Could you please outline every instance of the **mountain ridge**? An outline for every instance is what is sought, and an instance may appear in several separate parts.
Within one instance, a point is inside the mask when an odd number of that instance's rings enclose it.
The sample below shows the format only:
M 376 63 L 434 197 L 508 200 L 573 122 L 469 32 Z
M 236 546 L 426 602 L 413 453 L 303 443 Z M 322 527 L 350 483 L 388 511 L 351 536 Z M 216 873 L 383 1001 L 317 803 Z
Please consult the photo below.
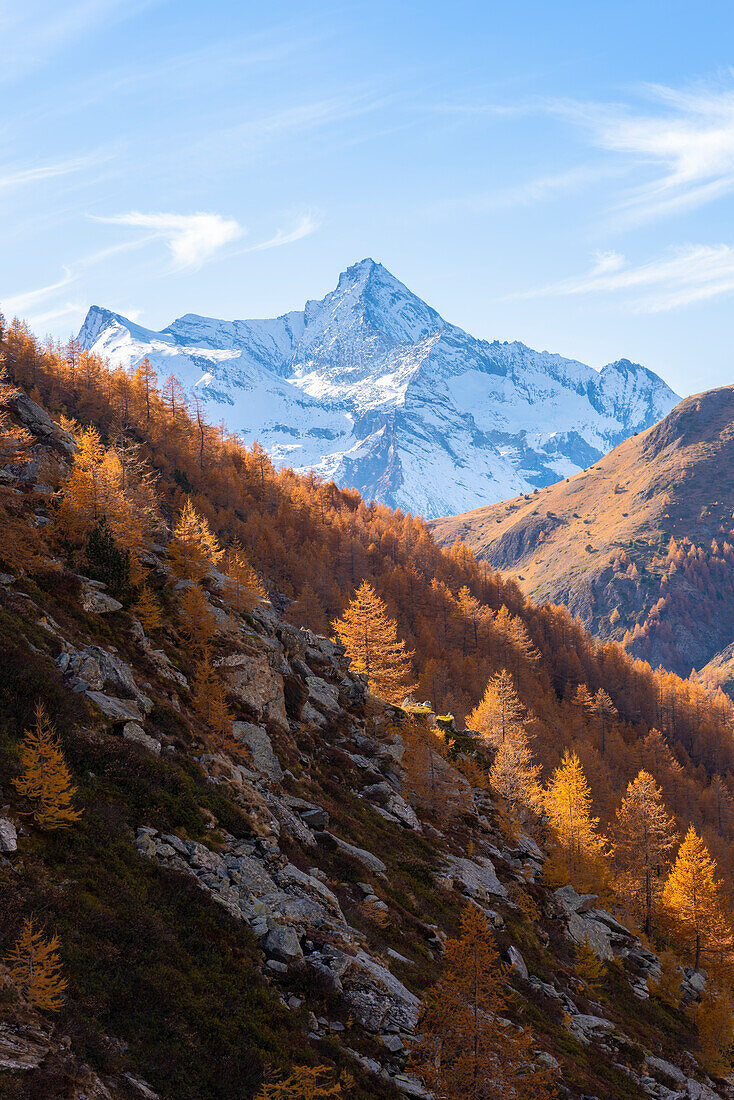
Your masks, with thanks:
M 587 470 L 534 494 L 435 521 L 430 527 L 440 543 L 447 546 L 460 536 L 478 555 L 507 575 L 520 576 L 525 591 L 535 599 L 564 603 L 596 636 L 623 642 L 630 654 L 685 676 L 706 666 L 704 681 L 729 684 L 726 653 L 714 660 L 734 639 L 731 610 L 734 605 L 734 523 L 734 482 L 729 474 L 734 460 L 734 385 L 687 397 L 658 424 L 627 440 Z
M 388 505 L 432 518 L 551 483 L 590 464 L 626 437 L 659 420 L 678 398 L 655 373 L 624 358 L 597 370 L 554 353 L 534 351 L 521 343 L 480 340 L 451 324 L 373 259 L 366 259 L 345 269 L 333 291 L 277 318 L 227 321 L 187 313 L 157 333 L 104 308 L 92 305 L 78 336 L 81 345 L 128 369 L 147 356 L 161 376 L 177 373 L 189 394 L 198 394 L 213 416 L 251 443 L 257 438 L 278 465 L 316 473 Z

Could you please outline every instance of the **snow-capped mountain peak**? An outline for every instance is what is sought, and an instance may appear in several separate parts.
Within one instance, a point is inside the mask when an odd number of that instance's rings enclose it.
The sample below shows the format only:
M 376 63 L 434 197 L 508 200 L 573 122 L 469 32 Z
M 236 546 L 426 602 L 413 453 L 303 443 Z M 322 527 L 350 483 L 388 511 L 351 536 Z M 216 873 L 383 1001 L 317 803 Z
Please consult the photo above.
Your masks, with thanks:
M 463 511 L 556 481 L 595 461 L 623 439 L 662 418 L 679 400 L 656 374 L 623 358 L 599 371 L 551 352 L 536 352 L 522 344 L 481 341 L 449 323 L 380 264 L 366 258 L 343 271 L 333 291 L 275 319 L 226 321 L 187 313 L 157 333 L 108 310 L 92 306 L 78 336 L 83 346 L 131 368 L 147 355 L 162 378 L 172 372 L 209 404 L 213 420 L 223 420 L 249 442 L 258 439 L 279 464 L 314 470 L 342 485 L 356 486 L 364 496 L 431 517 Z

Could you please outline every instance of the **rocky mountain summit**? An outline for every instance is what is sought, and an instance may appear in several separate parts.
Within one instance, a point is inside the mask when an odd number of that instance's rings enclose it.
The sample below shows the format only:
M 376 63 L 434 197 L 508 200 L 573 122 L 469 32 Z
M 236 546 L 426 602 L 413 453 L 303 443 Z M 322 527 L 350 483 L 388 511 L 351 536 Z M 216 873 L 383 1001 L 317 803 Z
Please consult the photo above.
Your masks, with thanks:
M 144 557 L 146 581 L 162 600 L 165 618 L 153 641 L 138 618 L 97 583 L 49 558 L 30 577 L 19 571 L 0 574 L 0 617 L 4 645 L 0 700 L 10 723 L 42 684 L 61 718 L 64 746 L 80 778 L 81 825 L 65 840 L 40 843 L 3 780 L 0 821 L 0 912 L 12 918 L 15 903 L 30 898 L 60 932 L 71 979 L 67 1006 L 54 1026 L 22 1002 L 5 971 L 0 971 L 0 1095 L 133 1100 L 182 1097 L 255 1093 L 263 1060 L 289 1049 L 350 1069 L 354 1098 L 428 1095 L 405 1061 L 415 1034 L 422 995 L 441 970 L 443 950 L 463 907 L 476 906 L 487 915 L 508 968 L 513 1028 L 533 1027 L 538 1063 L 552 1068 L 560 1097 L 708 1100 L 734 1095 L 734 1087 L 706 1076 L 688 1046 L 692 1035 L 681 1007 L 699 1000 L 707 981 L 704 971 L 677 970 L 676 1008 L 664 1008 L 653 993 L 662 960 L 596 896 L 545 882 L 543 837 L 509 829 L 492 797 L 456 773 L 466 796 L 460 818 L 445 824 L 421 811 L 406 782 L 403 729 L 408 714 L 377 699 L 334 641 L 286 622 L 279 594 L 241 614 L 228 599 L 226 579 L 213 568 L 204 582 L 208 607 L 216 622 L 216 663 L 235 713 L 234 744 L 216 749 L 200 737 L 173 619 L 166 611 L 177 583 L 163 543 Z M 69 436 L 49 429 L 44 411 L 27 398 L 6 406 L 33 436 L 34 460 L 19 474 L 10 464 L 0 471 L 0 493 L 30 537 L 48 524 L 50 495 L 69 460 Z M 604 990 L 592 987 L 575 972 L 574 947 L 588 943 L 609 968 Z M 199 1076 L 202 1049 L 212 1061 L 213 1084 Z M 435 722 L 428 707 L 420 707 L 422 721 Z
M 513 343 L 479 340 L 446 321 L 379 264 L 368 258 L 342 272 L 336 288 L 319 301 L 307 301 L 305 308 L 270 320 L 226 321 L 187 314 L 157 333 L 105 309 L 92 305 L 78 336 L 82 346 L 130 369 L 147 356 L 162 380 L 173 371 L 190 395 L 205 401 L 209 418 L 223 422 L 249 444 L 258 439 L 278 465 L 314 471 L 344 487 L 356 487 L 363 497 L 429 517 L 464 511 L 549 484 L 587 467 L 624 439 L 660 420 L 679 400 L 658 375 L 624 358 L 597 371 L 575 360 Z

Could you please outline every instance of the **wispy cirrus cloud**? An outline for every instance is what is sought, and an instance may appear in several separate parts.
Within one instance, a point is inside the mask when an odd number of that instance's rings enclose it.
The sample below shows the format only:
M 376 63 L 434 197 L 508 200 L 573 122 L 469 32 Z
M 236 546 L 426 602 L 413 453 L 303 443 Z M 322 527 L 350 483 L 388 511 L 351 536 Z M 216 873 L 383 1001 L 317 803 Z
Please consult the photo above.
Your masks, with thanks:
M 633 312 L 650 313 L 665 312 L 734 293 L 734 249 L 723 243 L 715 246 L 691 245 L 678 248 L 667 255 L 642 264 L 631 264 L 618 252 L 597 253 L 594 264 L 586 273 L 512 296 L 516 299 L 555 296 L 561 297 L 602 293 L 616 295 L 625 308 Z
M 730 77 L 715 84 L 701 84 L 682 90 L 660 85 L 646 85 L 643 90 L 650 107 L 642 108 L 623 103 L 614 104 L 566 102 L 547 103 L 545 109 L 584 128 L 594 146 L 626 157 L 630 170 L 640 170 L 653 177 L 629 188 L 619 198 L 617 210 L 625 223 L 639 223 L 658 217 L 696 208 L 734 191 L 734 79 Z
M 66 318 L 78 318 L 84 314 L 84 305 L 80 302 L 73 302 L 69 301 L 53 309 L 37 314 L 32 314 L 26 318 L 28 325 L 37 332 L 43 331 L 43 326 L 48 325 L 53 325 Z
M 0 81 L 12 80 L 42 66 L 48 58 L 101 27 L 108 27 L 118 21 L 132 17 L 160 0 L 72 0 L 60 3 L 56 0 L 6 0 L 0 7 L 0 33 L 5 41 L 13 44 L 6 54 L 0 77 Z
M 321 218 L 311 213 L 306 213 L 289 229 L 285 230 L 279 227 L 269 239 L 250 247 L 247 251 L 263 251 L 296 242 L 314 233 L 321 226 Z
M 595 149 L 618 155 L 617 163 L 590 172 L 629 177 L 622 190 L 610 200 L 621 227 L 700 207 L 734 191 L 734 69 L 715 81 L 707 80 L 681 89 L 659 84 L 644 84 L 624 100 L 612 102 L 585 102 L 569 99 L 533 98 L 514 104 L 475 103 L 444 106 L 439 109 L 446 113 L 478 117 L 517 118 L 548 115 L 576 126 Z M 521 201 L 533 201 L 553 192 L 556 179 L 562 187 L 565 173 L 554 176 L 540 176 L 515 189 Z M 572 169 L 569 174 L 571 184 L 578 170 Z
M 30 309 L 56 294 L 73 282 L 77 277 L 70 268 L 66 267 L 64 271 L 64 276 L 59 280 L 44 286 L 0 299 L 0 308 L 9 316 L 18 316 L 25 313 Z
M 128 213 L 105 217 L 94 216 L 94 220 L 108 224 L 126 226 L 149 231 L 143 237 L 141 244 L 156 240 L 162 240 L 168 248 L 176 268 L 180 270 L 196 268 L 211 259 L 225 246 L 243 235 L 246 231 L 236 220 L 216 214 L 202 212 L 184 215 L 169 213 L 144 213 L 133 211 Z
M 551 173 L 537 176 L 515 186 L 465 195 L 456 195 L 430 204 L 427 208 L 428 213 L 439 215 L 450 215 L 457 211 L 466 211 L 478 214 L 488 214 L 544 202 L 549 202 L 575 194 L 594 184 L 608 179 L 618 173 L 612 166 L 604 164 L 582 164 L 558 173 Z
M 110 158 L 108 154 L 95 153 L 70 158 L 54 162 L 19 168 L 0 168 L 0 190 L 15 187 L 84 171 Z
M 187 215 L 131 213 L 107 217 L 95 217 L 94 220 L 108 224 L 128 226 L 147 231 L 133 240 L 119 243 L 83 256 L 63 269 L 63 277 L 51 283 L 0 299 L 0 309 L 8 316 L 25 316 L 30 324 L 37 326 L 83 312 L 82 304 L 67 300 L 65 293 L 70 285 L 79 282 L 84 273 L 121 253 L 135 250 L 156 242 L 163 242 L 172 256 L 176 270 L 191 270 L 216 257 L 224 248 L 244 235 L 246 231 L 237 221 L 214 214 L 199 214 Z M 268 238 L 247 248 L 226 254 L 231 255 L 268 250 L 290 244 L 309 236 L 319 228 L 321 220 L 318 215 L 308 212 L 303 214 L 288 228 L 279 228 Z M 129 310 L 125 314 L 134 320 L 133 311 Z

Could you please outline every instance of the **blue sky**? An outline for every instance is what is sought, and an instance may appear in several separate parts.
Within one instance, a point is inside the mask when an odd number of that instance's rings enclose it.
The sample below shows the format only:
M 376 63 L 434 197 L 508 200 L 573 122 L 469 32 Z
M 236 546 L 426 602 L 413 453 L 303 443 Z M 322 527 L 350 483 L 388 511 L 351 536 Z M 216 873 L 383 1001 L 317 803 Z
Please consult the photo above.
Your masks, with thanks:
M 484 3 L 384 0 L 300 3 L 157 0 L 6 0 L 0 6 L 0 35 L 4 43 L 0 167 L 0 308 L 26 318 L 38 333 L 64 338 L 79 327 L 89 303 L 101 304 L 158 329 L 186 311 L 230 318 L 276 315 L 328 292 L 345 266 L 371 254 L 451 321 L 482 337 L 522 341 L 599 365 L 623 356 L 645 363 L 683 394 L 734 381 L 731 314 L 734 297 L 734 9 L 725 2 Z

